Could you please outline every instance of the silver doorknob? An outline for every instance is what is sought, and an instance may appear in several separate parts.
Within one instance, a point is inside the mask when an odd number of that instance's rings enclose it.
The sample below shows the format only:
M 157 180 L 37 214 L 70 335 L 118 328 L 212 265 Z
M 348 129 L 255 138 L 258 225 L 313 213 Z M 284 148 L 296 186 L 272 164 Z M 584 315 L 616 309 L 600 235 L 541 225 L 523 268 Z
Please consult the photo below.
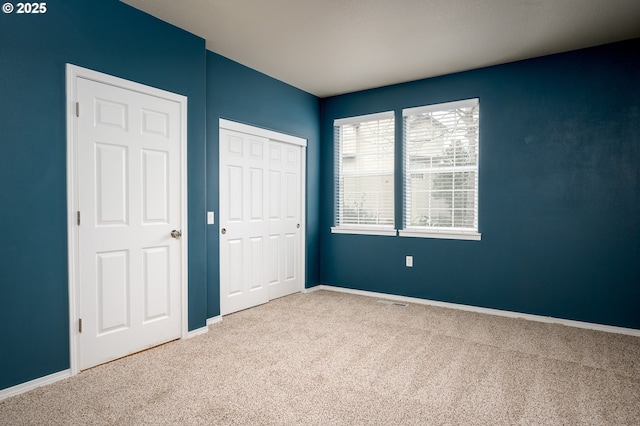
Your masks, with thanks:
M 176 239 L 180 238 L 182 234 L 181 231 L 176 230 L 172 230 L 170 234 L 172 238 L 176 238 Z
M 226 234 L 227 230 L 226 232 L 226 228 L 222 228 L 221 231 L 222 234 Z

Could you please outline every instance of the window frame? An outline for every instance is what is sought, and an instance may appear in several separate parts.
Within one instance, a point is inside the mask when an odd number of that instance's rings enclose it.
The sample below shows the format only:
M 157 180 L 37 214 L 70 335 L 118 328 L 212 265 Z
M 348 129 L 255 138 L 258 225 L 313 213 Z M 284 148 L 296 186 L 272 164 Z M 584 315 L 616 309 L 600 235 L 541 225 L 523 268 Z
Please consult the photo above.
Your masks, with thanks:
M 403 174 L 402 213 L 403 227 L 399 231 L 399 236 L 404 237 L 432 238 L 445 239 L 472 240 L 478 241 L 482 239 L 479 230 L 479 175 L 480 153 L 480 137 L 479 111 L 478 109 L 477 139 L 475 166 L 474 209 L 474 228 L 450 227 L 438 227 L 419 225 L 408 225 L 411 208 L 411 201 L 409 192 L 411 175 L 416 171 L 409 168 L 410 160 L 408 145 L 407 117 L 438 111 L 445 111 L 471 107 L 480 107 L 479 97 L 458 101 L 434 104 L 411 108 L 402 109 L 402 130 Z M 452 166 L 447 168 L 449 172 L 455 174 L 457 169 L 469 169 L 469 166 Z M 456 173 L 468 172 L 468 170 L 461 170 Z
M 396 127 L 395 112 L 393 110 L 377 113 L 348 117 L 334 120 L 334 211 L 334 220 L 335 226 L 331 227 L 331 233 L 370 235 L 393 236 L 397 236 L 397 230 L 395 224 L 395 200 L 396 196 L 395 183 L 397 176 L 397 168 L 395 167 L 396 149 Z M 392 167 L 389 171 L 383 172 L 379 171 L 371 172 L 357 172 L 350 174 L 355 177 L 359 174 L 363 176 L 382 176 L 390 173 L 393 180 L 392 204 L 391 208 L 392 210 L 391 217 L 392 223 L 388 225 L 366 224 L 345 224 L 341 223 L 344 206 L 341 202 L 343 198 L 343 187 L 341 183 L 344 177 L 343 166 L 343 157 L 342 142 L 339 136 L 339 129 L 343 126 L 378 121 L 383 120 L 392 120 L 393 128 L 393 152 Z

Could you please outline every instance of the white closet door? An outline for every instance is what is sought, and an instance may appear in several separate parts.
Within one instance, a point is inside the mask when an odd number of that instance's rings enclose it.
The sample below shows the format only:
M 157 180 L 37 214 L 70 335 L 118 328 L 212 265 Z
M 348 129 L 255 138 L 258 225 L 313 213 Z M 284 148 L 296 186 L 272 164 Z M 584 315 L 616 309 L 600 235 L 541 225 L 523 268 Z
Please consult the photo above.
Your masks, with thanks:
M 268 139 L 222 129 L 220 135 L 220 266 L 221 314 L 224 315 L 267 302 L 269 298 L 266 274 L 268 227 L 267 215 L 268 201 L 267 193 L 268 165 Z
M 269 298 L 273 299 L 294 293 L 301 290 L 301 278 L 299 269 L 301 250 L 301 158 L 302 147 L 275 141 L 270 141 L 269 150 L 269 231 L 268 266 Z
M 269 137 L 257 136 L 247 132 L 220 128 L 220 280 L 221 314 L 224 315 L 261 304 L 275 298 L 301 291 L 303 287 L 303 236 L 304 146 L 275 140 L 280 135 L 270 131 Z

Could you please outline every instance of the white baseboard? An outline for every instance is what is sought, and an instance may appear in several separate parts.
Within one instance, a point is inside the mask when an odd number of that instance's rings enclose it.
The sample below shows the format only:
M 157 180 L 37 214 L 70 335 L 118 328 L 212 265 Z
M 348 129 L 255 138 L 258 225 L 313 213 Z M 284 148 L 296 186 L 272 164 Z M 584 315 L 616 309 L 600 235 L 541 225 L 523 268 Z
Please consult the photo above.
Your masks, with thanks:
M 187 337 L 185 338 L 189 339 L 200 335 L 205 334 L 208 332 L 208 326 L 206 326 L 188 332 Z
M 0 390 L 0 400 L 30 391 L 36 388 L 50 384 L 66 378 L 71 377 L 71 369 L 65 370 L 42 377 L 8 388 Z
M 206 321 L 206 326 L 201 328 L 190 331 L 187 335 L 187 339 L 195 337 L 204 334 L 208 332 L 208 326 L 214 324 L 218 323 L 222 321 L 222 315 L 221 317 L 220 315 L 215 317 L 209 318 Z
M 321 290 L 325 290 L 352 294 L 403 302 L 449 308 L 473 312 L 506 317 L 523 319 L 540 322 L 559 324 L 572 327 L 622 334 L 640 337 L 640 330 L 628 328 L 585 322 L 531 314 L 487 308 L 478 307 L 467 305 L 402 296 L 359 290 L 345 288 L 328 285 L 319 285 L 303 290 L 303 293 L 310 293 Z
M 216 324 L 222 321 L 222 316 L 220 315 L 217 316 L 209 318 L 206 320 L 206 324 L 207 326 L 211 325 Z

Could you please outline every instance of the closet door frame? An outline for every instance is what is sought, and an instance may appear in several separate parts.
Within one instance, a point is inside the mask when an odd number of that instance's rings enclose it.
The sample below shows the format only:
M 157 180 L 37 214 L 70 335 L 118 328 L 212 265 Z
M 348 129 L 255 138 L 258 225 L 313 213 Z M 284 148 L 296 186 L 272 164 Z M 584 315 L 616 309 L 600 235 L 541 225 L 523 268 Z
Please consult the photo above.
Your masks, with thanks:
M 237 122 L 221 118 L 219 120 L 219 134 L 222 136 L 223 131 L 232 131 L 265 138 L 269 141 L 275 141 L 300 147 L 300 207 L 300 241 L 299 254 L 296 267 L 300 274 L 300 286 L 299 291 L 303 291 L 306 286 L 306 154 L 307 140 L 303 138 Z M 217 230 L 219 239 L 221 230 L 225 226 L 219 220 Z M 222 192 L 220 176 L 219 177 L 218 183 L 219 189 L 219 194 Z M 219 211 L 218 216 L 222 217 L 219 212 L 225 207 L 219 204 Z M 222 159 L 220 159 L 219 170 L 222 171 Z M 221 315 L 226 315 L 221 308 Z M 223 142 L 221 136 L 219 143 Z M 222 289 L 222 281 L 220 286 Z

